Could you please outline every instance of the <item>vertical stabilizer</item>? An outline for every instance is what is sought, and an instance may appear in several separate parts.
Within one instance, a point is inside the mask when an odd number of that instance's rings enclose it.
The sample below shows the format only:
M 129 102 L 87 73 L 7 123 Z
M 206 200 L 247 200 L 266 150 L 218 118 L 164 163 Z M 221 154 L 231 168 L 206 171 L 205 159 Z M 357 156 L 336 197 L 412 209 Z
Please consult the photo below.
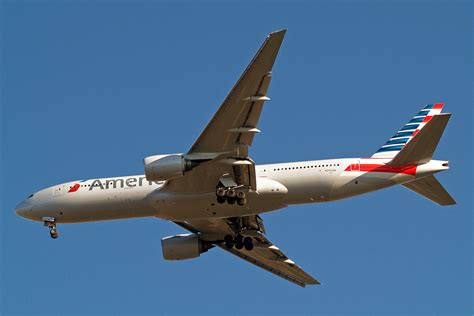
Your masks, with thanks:
M 426 124 L 425 127 L 410 140 L 388 164 L 395 166 L 410 165 L 418 165 L 426 163 L 430 161 L 448 122 L 451 115 L 450 113 L 444 113 L 433 116 Z
M 442 109 L 444 105 L 443 103 L 436 103 L 427 105 L 406 124 L 392 137 L 374 154 L 373 153 L 372 158 L 393 158 L 404 148 L 406 144 L 410 142 L 413 138 L 416 135 L 424 128 L 428 121 L 430 121 L 433 116 L 440 114 Z

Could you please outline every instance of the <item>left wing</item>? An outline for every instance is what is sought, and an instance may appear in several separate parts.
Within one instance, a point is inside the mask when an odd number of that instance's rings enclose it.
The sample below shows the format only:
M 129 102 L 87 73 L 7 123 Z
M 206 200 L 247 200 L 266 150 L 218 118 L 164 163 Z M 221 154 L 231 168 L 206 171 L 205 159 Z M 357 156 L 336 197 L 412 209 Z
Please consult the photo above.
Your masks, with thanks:
M 321 283 L 307 273 L 290 259 L 276 246 L 265 236 L 265 230 L 261 219 L 258 215 L 236 218 L 201 220 L 195 220 L 175 223 L 194 233 L 199 235 L 201 239 L 210 241 L 220 248 L 229 252 L 249 262 L 278 276 L 303 287 L 314 284 L 319 284 Z M 254 248 L 250 251 L 243 249 L 239 250 L 234 247 L 230 249 L 226 247 L 222 240 L 222 236 L 236 233 L 253 238 Z
M 254 134 L 258 132 L 257 126 L 264 102 L 270 99 L 266 95 L 270 82 L 272 68 L 285 34 L 286 30 L 271 32 L 248 66 L 240 78 L 234 86 L 204 130 L 189 150 L 189 154 L 196 153 L 214 153 L 233 152 L 234 154 L 247 156 L 246 147 L 251 145 L 253 140 Z
M 183 177 L 169 181 L 164 190 L 176 192 L 198 193 L 214 190 L 224 174 L 229 176 L 237 185 L 241 185 L 248 189 L 256 190 L 255 166 L 248 154 L 248 147 L 252 144 L 255 133 L 260 132 L 257 127 L 264 102 L 268 100 L 267 92 L 271 78 L 271 71 L 286 31 L 286 30 L 270 33 L 240 78 L 234 86 L 208 124 L 185 156 L 187 160 L 199 163 L 199 166 L 186 173 Z

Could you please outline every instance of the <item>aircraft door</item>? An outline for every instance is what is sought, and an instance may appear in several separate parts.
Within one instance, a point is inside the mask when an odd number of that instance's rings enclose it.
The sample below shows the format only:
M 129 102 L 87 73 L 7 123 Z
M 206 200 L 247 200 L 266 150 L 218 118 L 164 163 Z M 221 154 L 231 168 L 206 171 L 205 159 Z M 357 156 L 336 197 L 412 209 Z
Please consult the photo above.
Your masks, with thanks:
M 357 159 L 356 163 L 352 163 L 351 166 L 351 171 L 360 171 L 360 161 L 358 160 Z

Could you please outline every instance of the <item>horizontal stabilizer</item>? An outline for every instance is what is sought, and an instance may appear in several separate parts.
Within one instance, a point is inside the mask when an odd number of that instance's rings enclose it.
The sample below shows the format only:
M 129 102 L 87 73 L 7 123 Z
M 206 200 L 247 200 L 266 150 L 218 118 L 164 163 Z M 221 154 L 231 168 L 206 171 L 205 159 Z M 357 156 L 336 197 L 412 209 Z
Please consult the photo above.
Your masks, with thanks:
M 431 175 L 414 181 L 403 184 L 407 188 L 435 202 L 443 206 L 456 204 L 456 202 L 433 175 Z
M 432 117 L 426 124 L 400 151 L 388 164 L 395 166 L 405 165 L 422 164 L 430 161 L 442 135 L 451 115 L 450 113 L 442 113 Z

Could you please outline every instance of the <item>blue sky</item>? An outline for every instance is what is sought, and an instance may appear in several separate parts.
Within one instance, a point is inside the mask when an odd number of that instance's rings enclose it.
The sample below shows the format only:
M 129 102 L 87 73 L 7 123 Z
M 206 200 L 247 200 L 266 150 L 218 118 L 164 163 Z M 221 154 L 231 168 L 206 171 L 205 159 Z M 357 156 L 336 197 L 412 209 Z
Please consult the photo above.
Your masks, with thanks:
M 467 315 L 472 313 L 472 78 L 472 5 L 461 1 L 377 2 L 228 2 L 179 3 L 146 1 L 3 1 L 1 9 L 1 94 L 2 172 L 0 312 L 6 315 L 23 314 L 93 315 L 116 314 L 326 314 L 330 315 L 405 314 Z M 267 104 L 251 154 L 257 163 L 370 155 L 426 103 L 442 102 L 453 115 L 434 158 L 450 160 L 451 169 L 438 177 L 458 202 L 457 206 L 443 208 L 399 186 L 335 203 L 298 206 L 263 215 L 269 238 L 296 262 L 324 283 L 320 286 L 302 289 L 214 248 L 195 261 L 165 262 L 161 256 L 160 238 L 184 231 L 172 223 L 152 218 L 82 224 L 60 225 L 60 239 L 51 241 L 46 227 L 15 216 L 14 206 L 31 193 L 42 188 L 70 180 L 142 173 L 142 158 L 151 154 L 183 152 L 191 146 L 268 33 L 281 28 L 289 28 L 275 66 Z

